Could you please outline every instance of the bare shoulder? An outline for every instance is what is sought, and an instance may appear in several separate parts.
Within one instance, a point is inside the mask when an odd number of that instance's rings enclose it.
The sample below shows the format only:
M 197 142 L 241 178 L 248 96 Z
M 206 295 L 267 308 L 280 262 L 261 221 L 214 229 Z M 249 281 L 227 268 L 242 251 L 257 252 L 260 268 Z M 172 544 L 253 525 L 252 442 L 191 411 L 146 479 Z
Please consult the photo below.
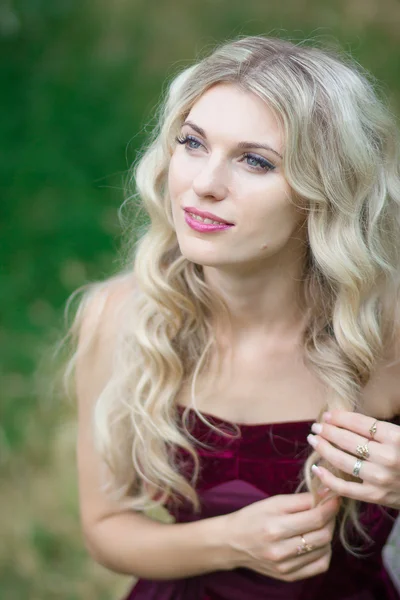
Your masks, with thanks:
M 81 314 L 78 314 L 79 328 L 79 336 L 81 343 L 91 337 L 102 338 L 113 333 L 116 325 L 122 318 L 123 311 L 127 308 L 129 300 L 137 289 L 137 285 L 132 274 L 123 274 L 111 278 L 103 282 L 93 285 L 88 291 L 80 308 Z
M 367 412 L 377 418 L 390 418 L 400 415 L 400 326 L 397 326 L 393 338 L 394 342 L 391 347 L 387 349 L 384 359 L 379 364 L 376 370 L 364 391 L 363 405 Z
M 132 296 L 137 288 L 133 275 L 118 275 L 89 289 L 77 313 L 76 332 L 78 340 L 75 361 L 75 380 L 78 402 L 78 406 L 89 404 L 95 399 L 107 383 L 112 373 L 113 358 L 118 334 L 123 330 L 126 312 L 129 308 Z
M 393 346 L 389 350 L 387 359 L 384 364 L 383 369 L 384 376 L 386 377 L 391 402 L 392 412 L 392 416 L 400 416 L 400 324 L 398 321 L 394 326 Z

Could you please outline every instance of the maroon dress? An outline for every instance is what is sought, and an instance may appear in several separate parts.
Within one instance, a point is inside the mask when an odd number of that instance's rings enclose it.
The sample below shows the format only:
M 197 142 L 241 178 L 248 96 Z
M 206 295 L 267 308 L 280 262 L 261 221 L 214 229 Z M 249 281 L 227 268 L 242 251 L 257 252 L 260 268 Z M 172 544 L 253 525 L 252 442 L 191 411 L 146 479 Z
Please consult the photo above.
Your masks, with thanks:
M 382 560 L 382 550 L 394 524 L 398 511 L 371 504 L 361 503 L 361 520 L 373 542 L 363 553 L 363 558 L 356 558 L 344 550 L 337 533 L 334 538 L 331 563 L 328 572 L 313 577 L 292 582 L 286 582 L 260 574 L 245 568 L 239 568 L 229 571 L 218 571 L 183 579 L 155 581 L 140 579 L 125 600 L 351 600 L 399 600 L 400 596 L 392 582 Z M 213 446 L 215 450 L 198 449 L 201 467 L 201 472 L 197 487 L 202 507 L 201 514 L 194 515 L 190 507 L 169 508 L 178 522 L 187 522 L 233 512 L 251 503 L 274 495 L 294 493 L 302 475 L 302 467 L 311 450 L 306 439 L 313 421 L 289 422 L 270 424 L 240 425 L 241 438 L 233 440 L 222 436 L 211 430 L 191 410 L 190 415 L 190 431 L 197 439 Z M 205 413 L 208 419 L 220 428 L 233 432 L 232 423 Z M 400 426 L 400 417 L 391 421 Z M 184 452 L 179 453 L 181 459 L 187 458 Z M 352 536 L 351 540 L 357 542 L 358 538 Z

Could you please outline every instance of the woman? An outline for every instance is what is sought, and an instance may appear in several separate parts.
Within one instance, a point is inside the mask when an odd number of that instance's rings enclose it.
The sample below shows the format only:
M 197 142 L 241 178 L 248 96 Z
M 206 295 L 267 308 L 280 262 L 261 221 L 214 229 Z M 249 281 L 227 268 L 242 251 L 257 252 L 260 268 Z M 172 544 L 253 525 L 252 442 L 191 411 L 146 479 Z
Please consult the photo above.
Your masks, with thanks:
M 400 508 L 400 371 L 399 360 L 400 186 L 397 139 L 393 120 L 376 96 L 369 80 L 356 65 L 325 50 L 262 37 L 249 37 L 228 42 L 175 78 L 169 89 L 152 142 L 138 162 L 134 173 L 139 196 L 150 217 L 150 228 L 140 239 L 132 268 L 90 289 L 80 307 L 72 330 L 80 340 L 74 360 L 79 411 L 78 463 L 82 522 L 87 545 L 94 558 L 111 569 L 140 578 L 128 599 L 189 600 L 308 599 L 362 600 L 399 598 L 382 562 L 381 551 Z M 154 506 L 165 506 L 176 522 L 158 522 L 143 513 Z

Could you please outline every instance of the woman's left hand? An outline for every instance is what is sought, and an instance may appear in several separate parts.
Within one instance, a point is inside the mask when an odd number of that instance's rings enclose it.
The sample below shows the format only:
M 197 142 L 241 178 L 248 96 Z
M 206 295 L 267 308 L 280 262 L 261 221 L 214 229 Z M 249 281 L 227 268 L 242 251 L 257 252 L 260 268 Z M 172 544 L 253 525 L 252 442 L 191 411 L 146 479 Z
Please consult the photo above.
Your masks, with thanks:
M 376 420 L 358 413 L 338 410 L 334 410 L 330 413 L 324 413 L 322 423 L 315 423 L 312 427 L 312 431 L 318 435 L 309 435 L 307 440 L 320 455 L 334 466 L 346 473 L 357 476 L 357 466 L 360 482 L 346 481 L 335 476 L 326 469 L 319 466 L 313 466 L 312 470 L 320 479 L 322 484 L 340 496 L 346 497 L 370 503 L 380 504 L 391 508 L 400 509 L 400 427 L 389 422 Z

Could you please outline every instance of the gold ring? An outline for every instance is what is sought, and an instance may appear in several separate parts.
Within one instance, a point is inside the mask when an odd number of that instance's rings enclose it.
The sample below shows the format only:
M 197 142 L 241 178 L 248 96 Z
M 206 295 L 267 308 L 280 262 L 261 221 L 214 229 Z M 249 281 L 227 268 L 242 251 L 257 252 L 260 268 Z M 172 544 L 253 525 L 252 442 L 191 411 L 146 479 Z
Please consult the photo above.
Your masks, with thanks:
M 370 455 L 368 445 L 366 442 L 364 445 L 358 445 L 356 451 L 357 454 L 360 458 L 365 459 L 369 457 Z
M 371 436 L 371 438 L 373 438 L 377 431 L 377 425 L 378 421 L 376 419 L 373 424 L 369 430 L 369 432 Z
M 303 535 L 301 535 L 302 543 L 302 545 L 299 545 L 297 548 L 297 555 L 301 555 L 311 551 L 314 549 L 314 546 L 306 543 L 306 542 Z

